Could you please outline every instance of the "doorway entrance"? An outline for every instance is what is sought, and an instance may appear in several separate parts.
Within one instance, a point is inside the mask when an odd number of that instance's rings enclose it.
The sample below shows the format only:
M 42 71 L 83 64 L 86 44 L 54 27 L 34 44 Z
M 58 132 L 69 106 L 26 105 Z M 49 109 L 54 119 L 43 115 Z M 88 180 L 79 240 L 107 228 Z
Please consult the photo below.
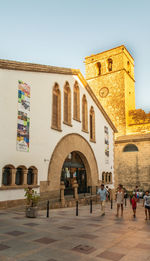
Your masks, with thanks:
M 70 153 L 69 153 L 67 157 L 64 162 L 62 169 L 61 176 L 61 181 L 63 181 L 65 186 L 65 192 L 64 190 L 65 195 L 73 195 L 73 185 L 75 180 L 77 181 L 78 185 L 78 193 L 86 193 L 87 191 L 87 179 L 86 170 L 83 162 L 79 154 L 75 151 L 74 151 Z

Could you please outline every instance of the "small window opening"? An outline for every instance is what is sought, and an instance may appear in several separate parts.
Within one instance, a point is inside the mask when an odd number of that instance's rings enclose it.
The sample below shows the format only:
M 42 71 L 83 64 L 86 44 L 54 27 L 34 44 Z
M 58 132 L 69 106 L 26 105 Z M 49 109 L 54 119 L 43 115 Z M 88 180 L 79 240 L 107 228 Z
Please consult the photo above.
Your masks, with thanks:
M 111 58 L 109 58 L 108 61 L 108 71 L 112 71 L 112 66 L 113 62 Z

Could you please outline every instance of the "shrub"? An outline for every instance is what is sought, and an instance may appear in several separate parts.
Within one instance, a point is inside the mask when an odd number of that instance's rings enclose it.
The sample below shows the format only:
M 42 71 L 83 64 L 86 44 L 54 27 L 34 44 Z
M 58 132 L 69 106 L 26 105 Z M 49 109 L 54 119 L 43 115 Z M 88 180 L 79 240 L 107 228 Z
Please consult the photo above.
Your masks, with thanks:
M 26 188 L 28 189 L 25 189 L 25 195 L 24 195 L 26 198 L 27 205 L 32 206 L 37 206 L 37 204 L 39 200 L 40 196 L 38 195 L 36 191 L 30 188 Z

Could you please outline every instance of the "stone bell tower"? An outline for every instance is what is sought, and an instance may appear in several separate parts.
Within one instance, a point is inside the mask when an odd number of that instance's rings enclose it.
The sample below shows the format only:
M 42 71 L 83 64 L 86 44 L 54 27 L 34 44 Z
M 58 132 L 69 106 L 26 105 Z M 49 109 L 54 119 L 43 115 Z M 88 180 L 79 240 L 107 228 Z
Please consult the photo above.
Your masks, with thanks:
M 134 59 L 123 45 L 112 49 L 98 54 L 85 57 L 86 79 L 91 88 L 109 116 L 118 130 L 118 136 L 126 135 L 127 131 L 128 120 L 128 115 L 130 110 L 135 110 L 135 91 L 134 68 Z

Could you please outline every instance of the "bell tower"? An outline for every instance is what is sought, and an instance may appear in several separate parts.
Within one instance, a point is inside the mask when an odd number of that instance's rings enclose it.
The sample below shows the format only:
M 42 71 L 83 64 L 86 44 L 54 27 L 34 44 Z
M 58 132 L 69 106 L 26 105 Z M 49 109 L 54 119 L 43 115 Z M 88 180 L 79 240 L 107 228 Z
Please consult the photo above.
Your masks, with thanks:
M 128 123 L 128 118 L 129 110 L 135 110 L 135 91 L 134 68 L 134 60 L 124 45 L 117 47 L 112 49 L 98 54 L 85 57 L 86 80 L 109 116 L 118 130 L 118 136 L 126 135 L 126 131 Z

